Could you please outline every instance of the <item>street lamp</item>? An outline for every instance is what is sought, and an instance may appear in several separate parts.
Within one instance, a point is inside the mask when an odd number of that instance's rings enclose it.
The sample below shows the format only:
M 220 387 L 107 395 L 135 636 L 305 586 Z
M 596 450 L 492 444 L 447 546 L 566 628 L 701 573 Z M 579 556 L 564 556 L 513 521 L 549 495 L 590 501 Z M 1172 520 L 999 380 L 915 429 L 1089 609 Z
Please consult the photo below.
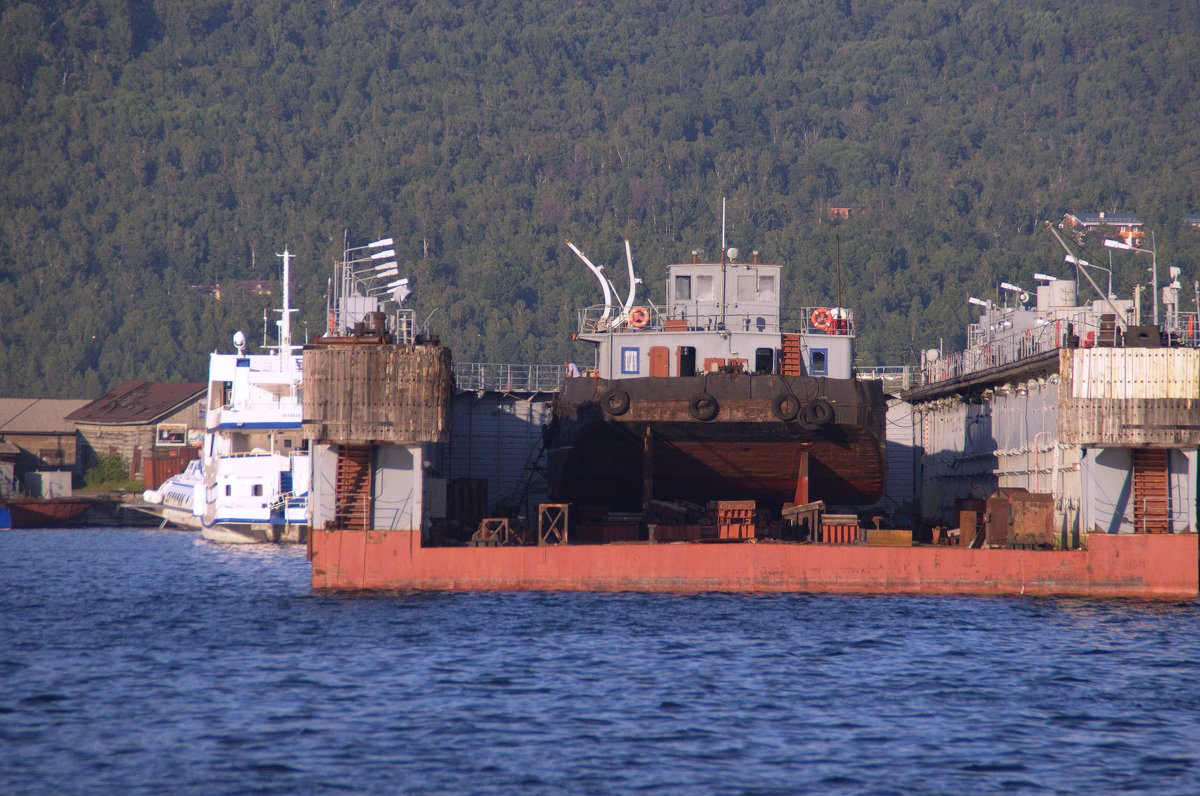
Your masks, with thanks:
M 1135 253 L 1149 253 L 1152 258 L 1151 271 L 1152 275 L 1153 323 L 1157 326 L 1159 322 L 1158 301 L 1158 284 L 1156 260 L 1156 254 L 1153 236 L 1152 231 L 1152 245 L 1150 250 L 1142 249 L 1118 240 L 1104 239 L 1104 246 L 1108 248 L 1131 251 Z
M 1108 286 L 1106 298 L 1111 299 L 1113 294 L 1112 291 L 1112 273 L 1110 269 L 1094 264 L 1070 254 L 1066 254 L 1063 261 L 1078 266 L 1106 271 L 1108 274 Z
M 399 275 L 398 263 L 395 259 L 394 238 L 386 237 L 363 245 L 351 247 L 345 237 L 342 262 L 335 263 L 331 294 L 327 308 L 330 320 L 330 333 L 346 334 L 349 326 L 349 307 L 354 296 L 372 297 L 372 288 L 387 280 Z M 363 312 L 362 308 L 356 305 L 353 312 Z

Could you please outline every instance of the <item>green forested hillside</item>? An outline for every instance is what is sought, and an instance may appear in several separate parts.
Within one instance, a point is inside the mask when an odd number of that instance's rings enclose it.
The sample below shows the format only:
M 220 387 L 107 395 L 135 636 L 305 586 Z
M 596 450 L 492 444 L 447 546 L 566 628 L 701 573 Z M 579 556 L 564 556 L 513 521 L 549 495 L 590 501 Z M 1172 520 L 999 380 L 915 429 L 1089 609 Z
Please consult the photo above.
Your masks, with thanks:
M 989 297 L 1001 278 L 1030 284 L 1033 270 L 1064 273 L 1059 248 L 1037 223 L 1070 212 L 1138 213 L 1156 233 L 1162 272 L 1178 263 L 1190 287 L 1200 261 L 1200 231 L 1183 227 L 1182 216 L 1200 211 L 1197 122 L 1200 118 L 1200 17 L 1193 3 L 923 2 L 483 2 L 351 0 L 43 0 L 0 3 L 0 395 L 91 396 L 124 378 L 203 378 L 207 354 L 241 327 L 257 340 L 265 300 L 244 295 L 204 300 L 189 285 L 275 276 L 284 244 L 297 255 L 295 287 L 311 329 L 320 329 L 326 280 L 347 231 L 352 242 L 391 236 L 419 290 L 417 308 L 462 360 L 555 362 L 572 355 L 574 309 L 599 299 L 594 281 L 562 243 L 569 237 L 599 261 L 618 264 L 626 236 L 653 297 L 662 298 L 663 267 L 699 247 L 714 255 L 720 243 L 720 197 L 729 197 L 729 243 L 787 265 L 789 307 L 832 302 L 835 235 L 841 238 L 844 290 L 863 324 L 863 362 L 903 363 L 920 347 L 960 340 L 968 293 Z M 1116 259 L 1123 287 L 1143 278 L 1145 262 Z M 829 204 L 859 208 L 849 221 L 833 224 L 824 215 Z

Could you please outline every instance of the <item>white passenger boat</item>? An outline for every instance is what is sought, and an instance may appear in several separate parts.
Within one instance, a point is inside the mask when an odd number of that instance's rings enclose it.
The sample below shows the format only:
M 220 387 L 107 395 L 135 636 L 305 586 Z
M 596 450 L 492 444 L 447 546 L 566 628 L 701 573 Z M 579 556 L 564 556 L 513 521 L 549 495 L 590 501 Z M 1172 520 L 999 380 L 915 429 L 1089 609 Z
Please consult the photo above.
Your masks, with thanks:
M 311 472 L 308 446 L 301 431 L 302 347 L 292 345 L 289 284 L 291 255 L 285 250 L 283 258 L 282 293 L 277 345 L 264 347 L 268 353 L 247 355 L 245 336 L 240 332 L 234 335 L 235 354 L 211 354 L 202 467 L 204 496 L 202 505 L 195 505 L 204 539 L 226 543 L 305 542 L 307 527 L 307 500 Z

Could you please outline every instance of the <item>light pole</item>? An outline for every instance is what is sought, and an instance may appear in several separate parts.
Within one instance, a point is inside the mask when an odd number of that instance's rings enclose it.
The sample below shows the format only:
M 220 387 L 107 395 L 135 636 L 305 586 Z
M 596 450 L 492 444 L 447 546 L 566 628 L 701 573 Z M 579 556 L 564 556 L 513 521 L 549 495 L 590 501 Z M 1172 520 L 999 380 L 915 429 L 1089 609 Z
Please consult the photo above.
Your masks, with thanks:
M 395 257 L 395 250 L 390 248 L 394 243 L 393 238 L 387 237 L 361 246 L 353 247 L 344 244 L 343 260 L 337 267 L 341 272 L 338 279 L 338 297 L 335 301 L 336 306 L 331 306 L 330 311 L 336 315 L 336 330 L 338 334 L 345 335 L 348 329 L 346 304 L 352 292 L 357 293 L 357 285 L 371 279 L 392 277 L 398 275 L 398 263 L 394 260 L 386 261 Z M 369 255 L 352 258 L 355 253 L 361 253 L 374 249 Z M 364 290 L 369 286 L 363 284 Z
M 1106 271 L 1108 275 L 1108 289 L 1105 298 L 1110 299 L 1113 297 L 1112 290 L 1112 273 L 1110 269 L 1094 264 L 1070 254 L 1067 254 L 1064 258 L 1064 262 L 1087 268 L 1094 268 L 1100 270 Z M 1081 272 L 1087 277 L 1089 282 L 1093 281 L 1085 272 Z M 1094 281 L 1092 283 L 1095 288 Z
M 1158 284 L 1156 260 L 1156 248 L 1154 242 L 1153 232 L 1151 232 L 1152 238 L 1152 245 L 1149 251 L 1118 240 L 1104 239 L 1104 246 L 1110 248 L 1131 251 L 1135 253 L 1150 253 L 1152 260 L 1151 270 L 1152 278 L 1153 323 L 1157 326 L 1159 322 L 1158 301 Z

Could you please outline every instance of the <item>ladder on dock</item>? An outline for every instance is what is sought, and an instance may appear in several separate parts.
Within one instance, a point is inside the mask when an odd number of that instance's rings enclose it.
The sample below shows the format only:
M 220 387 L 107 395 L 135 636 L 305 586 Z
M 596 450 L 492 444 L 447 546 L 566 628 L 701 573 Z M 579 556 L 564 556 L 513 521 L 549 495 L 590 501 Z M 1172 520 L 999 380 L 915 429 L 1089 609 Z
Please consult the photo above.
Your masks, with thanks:
M 371 445 L 344 444 L 338 447 L 333 527 L 344 530 L 370 530 L 371 524 Z
M 1171 532 L 1168 470 L 1168 450 L 1149 448 L 1145 449 L 1135 448 L 1133 452 L 1133 507 L 1134 529 L 1136 533 L 1167 533 Z

